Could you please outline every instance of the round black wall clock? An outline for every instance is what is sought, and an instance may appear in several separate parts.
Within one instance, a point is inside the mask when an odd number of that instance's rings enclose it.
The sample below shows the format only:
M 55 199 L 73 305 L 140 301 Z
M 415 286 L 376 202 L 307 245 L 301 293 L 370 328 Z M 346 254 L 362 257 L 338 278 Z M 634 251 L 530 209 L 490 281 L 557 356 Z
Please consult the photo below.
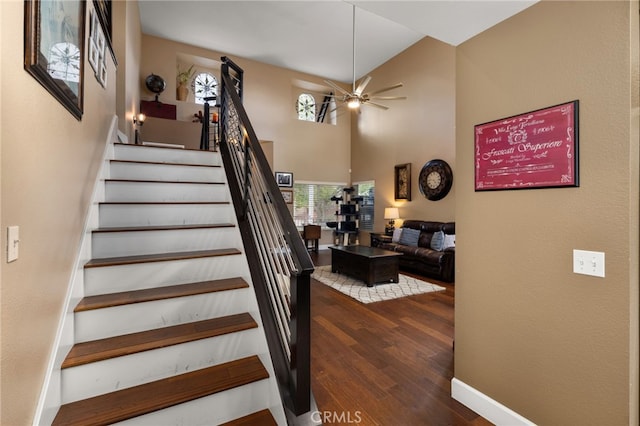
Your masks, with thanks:
M 453 180 L 453 176 L 452 171 L 448 163 L 443 160 L 435 159 L 426 163 L 421 170 L 419 176 L 419 188 L 421 193 L 429 200 L 436 201 L 445 197 L 449 192 L 452 186 Z

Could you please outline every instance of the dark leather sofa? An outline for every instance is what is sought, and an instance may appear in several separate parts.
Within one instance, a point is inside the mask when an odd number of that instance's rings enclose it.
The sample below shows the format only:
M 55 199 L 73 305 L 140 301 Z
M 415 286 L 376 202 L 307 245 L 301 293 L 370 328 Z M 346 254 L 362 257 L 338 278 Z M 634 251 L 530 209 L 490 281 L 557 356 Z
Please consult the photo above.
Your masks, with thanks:
M 455 282 L 455 246 L 436 250 L 432 249 L 432 238 L 436 232 L 443 231 L 447 238 L 448 242 L 455 241 L 455 222 L 442 222 L 415 220 L 405 220 L 401 227 L 420 231 L 416 246 L 402 244 L 402 239 L 398 242 L 381 242 L 379 247 L 384 249 L 404 253 L 399 259 L 400 269 L 409 271 L 446 282 Z

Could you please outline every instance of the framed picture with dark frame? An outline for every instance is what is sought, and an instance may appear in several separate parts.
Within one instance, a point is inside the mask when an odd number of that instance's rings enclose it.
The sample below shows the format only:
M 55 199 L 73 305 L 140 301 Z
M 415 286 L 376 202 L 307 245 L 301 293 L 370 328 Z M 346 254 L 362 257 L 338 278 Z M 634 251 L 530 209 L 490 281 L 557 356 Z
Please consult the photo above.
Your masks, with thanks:
M 83 112 L 84 66 L 85 54 L 84 49 L 85 41 L 84 37 L 86 2 L 81 0 L 58 2 L 33 0 L 24 2 L 24 69 L 29 73 L 77 119 L 81 120 Z
M 284 200 L 286 204 L 293 204 L 293 190 L 286 189 L 282 189 L 281 192 Z
M 105 52 L 109 51 L 113 60 L 117 64 L 112 42 L 113 37 L 112 0 L 93 0 L 93 2 L 95 13 L 103 32 Z
M 394 192 L 396 200 L 404 200 L 411 201 L 411 163 L 407 163 L 403 164 L 397 165 L 396 164 L 394 172 Z
M 275 172 L 275 178 L 276 182 L 279 187 L 293 187 L 293 174 L 289 172 Z
M 578 99 L 560 104 L 480 124 L 474 126 L 475 146 L 475 191 L 507 190 L 568 187 L 579 187 L 578 135 L 579 131 Z

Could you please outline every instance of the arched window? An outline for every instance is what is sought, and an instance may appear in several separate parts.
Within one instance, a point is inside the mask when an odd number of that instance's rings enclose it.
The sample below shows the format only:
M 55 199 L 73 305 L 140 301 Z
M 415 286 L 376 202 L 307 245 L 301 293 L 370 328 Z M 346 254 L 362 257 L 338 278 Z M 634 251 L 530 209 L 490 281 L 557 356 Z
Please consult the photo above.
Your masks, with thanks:
M 195 103 L 200 104 L 205 104 L 204 98 L 214 96 L 218 95 L 217 94 L 218 83 L 216 78 L 211 74 L 207 72 L 199 72 L 195 77 L 192 83 L 192 87 L 195 97 Z
M 316 118 L 316 103 L 314 97 L 305 93 L 299 95 L 297 102 L 297 111 L 299 120 L 307 121 L 311 121 L 315 122 Z

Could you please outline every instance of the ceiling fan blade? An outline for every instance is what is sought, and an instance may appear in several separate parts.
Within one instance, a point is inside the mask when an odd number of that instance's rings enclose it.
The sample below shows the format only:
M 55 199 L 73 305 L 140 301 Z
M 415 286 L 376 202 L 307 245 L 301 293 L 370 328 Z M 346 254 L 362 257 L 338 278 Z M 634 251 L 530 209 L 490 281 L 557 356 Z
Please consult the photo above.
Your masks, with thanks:
M 384 110 L 388 110 L 390 108 L 384 105 L 369 101 L 366 102 L 361 105 L 370 105 Z
M 326 83 L 337 91 L 343 94 L 344 95 L 349 95 L 349 92 L 339 86 L 333 82 L 329 80 L 324 80 L 325 82 Z
M 381 89 L 375 91 L 368 94 L 370 97 L 377 94 L 391 90 L 398 88 L 403 86 L 403 83 L 396 83 L 398 84 Z
M 359 97 L 363 93 L 366 87 L 372 78 L 371 76 L 367 76 L 363 78 L 356 89 L 355 88 L 355 92 Z
M 405 96 L 375 96 L 373 97 L 368 98 L 374 100 L 405 100 L 408 98 Z

